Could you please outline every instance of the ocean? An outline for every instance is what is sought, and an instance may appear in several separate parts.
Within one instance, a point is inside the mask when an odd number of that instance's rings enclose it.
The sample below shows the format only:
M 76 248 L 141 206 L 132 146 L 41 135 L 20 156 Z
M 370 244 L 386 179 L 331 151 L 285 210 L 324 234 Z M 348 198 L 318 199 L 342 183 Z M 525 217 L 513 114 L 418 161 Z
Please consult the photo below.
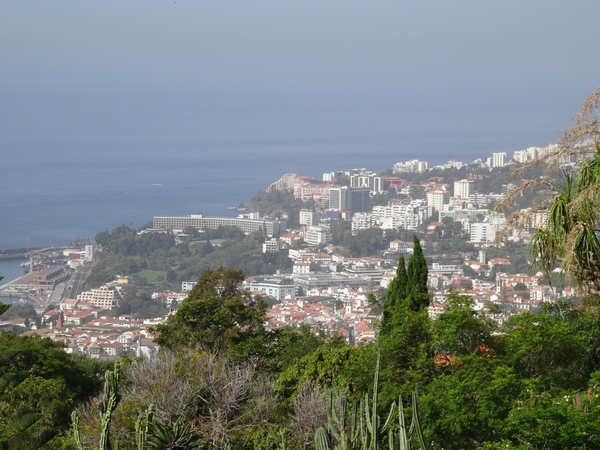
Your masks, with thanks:
M 227 208 L 250 200 L 254 195 L 284 174 L 291 172 L 320 178 L 324 172 L 363 168 L 379 171 L 392 167 L 395 162 L 416 158 L 436 164 L 452 159 L 469 162 L 478 156 L 506 150 L 509 159 L 513 151 L 535 145 L 543 146 L 555 141 L 574 111 L 541 105 L 490 101 L 486 99 L 459 102 L 431 100 L 431 104 L 407 100 L 399 104 L 381 100 L 333 99 L 277 97 L 228 97 L 174 94 L 163 98 L 137 94 L 119 96 L 93 95 L 36 96 L 21 94 L 5 95 L 0 106 L 0 249 L 66 244 L 76 237 L 85 236 L 91 239 L 100 231 L 113 229 L 123 224 L 139 227 L 151 221 L 154 215 L 186 215 L 202 212 L 208 215 L 229 216 L 237 213 Z

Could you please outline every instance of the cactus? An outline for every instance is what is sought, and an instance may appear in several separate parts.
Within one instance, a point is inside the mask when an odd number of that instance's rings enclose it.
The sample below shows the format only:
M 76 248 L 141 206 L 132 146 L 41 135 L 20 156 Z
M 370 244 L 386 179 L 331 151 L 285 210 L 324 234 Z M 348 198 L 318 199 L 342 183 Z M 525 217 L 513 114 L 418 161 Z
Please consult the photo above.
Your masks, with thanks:
M 326 424 L 318 429 L 315 434 L 315 444 L 316 450 L 329 450 L 333 444 L 333 450 L 378 450 L 382 448 L 383 435 L 388 432 L 388 449 L 393 450 L 409 450 L 412 438 L 416 434 L 421 450 L 428 449 L 424 441 L 418 415 L 418 385 L 412 395 L 412 418 L 409 430 L 406 429 L 404 411 L 402 404 L 402 397 L 399 398 L 398 407 L 398 429 L 392 429 L 392 425 L 396 412 L 397 404 L 393 403 L 383 424 L 378 413 L 378 396 L 380 365 L 380 356 L 378 356 L 374 379 L 372 400 L 370 402 L 368 394 L 359 402 L 354 401 L 352 412 L 347 412 L 347 401 L 345 396 L 341 396 L 339 418 L 335 411 L 333 397 L 331 391 L 327 413 L 328 419 Z
M 137 419 L 135 427 L 136 431 L 136 441 L 138 450 L 144 450 L 146 447 L 146 440 L 148 436 L 149 425 L 153 422 L 153 418 L 154 414 L 153 405 L 150 405 L 146 412 L 146 416 L 145 427 L 143 423 L 141 416 Z
M 85 446 L 83 444 L 81 435 L 81 431 L 80 427 L 79 418 L 75 410 L 71 413 L 73 431 L 75 442 L 76 442 L 77 450 L 85 450 Z
M 113 413 L 121 399 L 121 396 L 119 392 L 120 374 L 120 366 L 119 362 L 115 362 L 114 370 L 106 372 L 104 387 L 104 397 L 100 403 L 101 421 L 101 432 L 100 437 L 99 450 L 111 450 L 112 447 L 110 441 L 110 426 Z
M 99 405 L 100 412 L 101 426 L 99 450 L 111 450 L 112 448 L 110 441 L 110 427 L 112 415 L 118 404 L 121 398 L 119 391 L 120 375 L 120 366 L 119 362 L 115 362 L 114 369 L 112 372 L 107 370 L 104 383 L 104 395 Z M 74 436 L 78 450 L 86 450 L 82 440 L 79 419 L 75 411 L 71 414 Z M 118 450 L 118 442 L 115 446 L 115 450 Z

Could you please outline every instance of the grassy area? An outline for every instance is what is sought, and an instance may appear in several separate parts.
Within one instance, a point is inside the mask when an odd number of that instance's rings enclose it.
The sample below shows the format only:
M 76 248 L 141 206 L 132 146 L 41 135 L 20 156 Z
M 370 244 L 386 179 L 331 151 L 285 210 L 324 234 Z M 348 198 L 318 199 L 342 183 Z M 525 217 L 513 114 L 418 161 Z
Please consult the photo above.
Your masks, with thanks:
M 140 277 L 144 277 L 148 282 L 149 283 L 154 283 L 157 281 L 158 277 L 163 277 L 165 280 L 166 278 L 167 273 L 163 271 L 143 270 L 142 271 L 138 273 Z

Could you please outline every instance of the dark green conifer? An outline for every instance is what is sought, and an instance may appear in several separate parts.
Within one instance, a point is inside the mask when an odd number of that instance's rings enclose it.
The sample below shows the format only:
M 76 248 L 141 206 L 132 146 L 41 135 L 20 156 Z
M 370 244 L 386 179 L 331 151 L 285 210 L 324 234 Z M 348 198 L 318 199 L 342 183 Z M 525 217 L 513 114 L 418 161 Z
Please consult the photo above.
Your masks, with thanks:
M 382 376 L 386 380 L 382 392 L 382 400 L 389 404 L 401 394 L 408 394 L 415 381 L 419 380 L 423 373 L 428 371 L 428 364 L 431 347 L 431 332 L 427 309 L 429 302 L 427 291 L 427 265 L 418 239 L 414 237 L 414 251 L 409 259 L 407 268 L 404 267 L 404 257 L 400 255 L 396 278 L 391 282 L 384 306 L 383 316 L 378 339 L 378 344 L 382 357 Z
M 400 254 L 395 277 L 390 284 L 383 309 L 383 315 L 380 334 L 384 334 L 393 328 L 395 313 L 398 306 L 406 298 L 407 284 L 407 273 L 406 271 L 404 255 Z
M 413 235 L 414 245 L 414 250 L 409 260 L 407 269 L 408 285 L 406 296 L 410 299 L 409 306 L 413 311 L 419 311 L 425 309 L 429 306 L 429 300 L 427 284 L 428 271 L 427 264 L 420 245 L 419 239 Z

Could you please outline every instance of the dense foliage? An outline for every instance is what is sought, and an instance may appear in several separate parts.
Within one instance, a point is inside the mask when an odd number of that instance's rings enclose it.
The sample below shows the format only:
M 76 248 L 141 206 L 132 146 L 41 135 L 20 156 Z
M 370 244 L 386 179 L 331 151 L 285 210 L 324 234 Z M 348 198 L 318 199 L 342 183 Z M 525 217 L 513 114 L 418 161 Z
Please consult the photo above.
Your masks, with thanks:
M 122 226 L 110 233 L 105 231 L 96 235 L 96 241 L 101 247 L 101 251 L 97 253 L 95 266 L 86 281 L 86 289 L 97 287 L 112 280 L 119 275 L 137 275 L 144 270 L 159 271 L 165 274 L 152 282 L 142 277 L 136 281 L 139 286 L 160 290 L 179 290 L 182 281 L 195 281 L 204 270 L 222 267 L 238 267 L 248 275 L 271 274 L 278 269 L 291 267 L 291 261 L 284 252 L 274 253 L 262 253 L 262 245 L 266 237 L 259 231 L 245 236 L 238 227 L 225 227 L 200 233 L 195 230 L 189 230 L 188 237 L 181 241 L 177 241 L 169 234 L 140 234 L 134 229 Z
M 13 449 L 36 448 L 51 440 L 69 427 L 70 423 L 69 416 L 71 409 L 98 392 L 102 382 L 99 376 L 103 369 L 103 365 L 96 361 L 69 355 L 64 351 L 62 344 L 35 336 L 19 336 L 3 331 L 0 335 L 0 448 Z

